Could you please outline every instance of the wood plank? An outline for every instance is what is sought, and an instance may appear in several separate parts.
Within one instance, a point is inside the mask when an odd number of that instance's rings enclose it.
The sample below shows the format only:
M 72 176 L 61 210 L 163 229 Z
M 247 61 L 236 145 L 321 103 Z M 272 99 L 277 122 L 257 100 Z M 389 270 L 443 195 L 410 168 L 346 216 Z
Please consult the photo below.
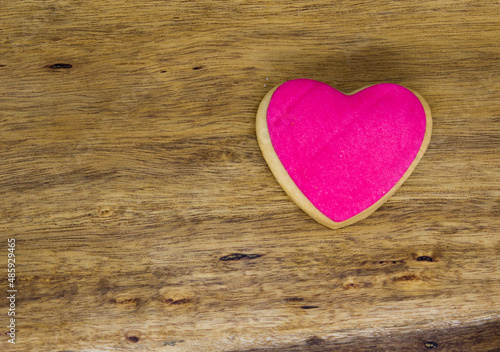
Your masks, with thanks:
M 500 162 L 500 6 L 493 0 L 474 1 L 295 1 L 90 1 L 53 0 L 2 2 L 0 48 L 0 238 L 2 257 L 7 258 L 7 238 L 16 238 L 16 345 L 8 344 L 8 299 L 0 300 L 1 351 L 334 351 L 427 351 L 500 351 L 500 291 Z M 255 113 L 262 97 L 276 84 L 299 77 L 321 80 L 346 92 L 385 81 L 401 84 L 422 93 L 431 106 L 434 123 L 429 149 L 411 176 L 389 201 L 367 219 L 343 229 L 330 230 L 313 221 L 294 204 L 279 187 L 261 155 L 255 135 Z M 0 288 L 8 288 L 6 270 L 0 277 Z

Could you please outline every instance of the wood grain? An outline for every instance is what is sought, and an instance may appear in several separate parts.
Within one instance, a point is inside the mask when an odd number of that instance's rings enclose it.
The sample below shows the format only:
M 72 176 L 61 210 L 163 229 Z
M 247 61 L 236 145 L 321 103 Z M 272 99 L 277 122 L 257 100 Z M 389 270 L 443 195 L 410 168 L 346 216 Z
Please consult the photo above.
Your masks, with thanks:
M 0 340 L 1 351 L 414 351 L 500 351 L 500 291 L 500 201 L 500 47 L 500 7 L 497 1 L 281 1 L 2 1 L 0 48 L 0 242 L 7 259 L 7 238 L 16 237 L 17 268 L 16 345 L 8 344 L 5 334 Z M 345 92 L 381 82 L 397 83 L 420 92 L 430 104 L 433 116 L 433 138 L 419 166 L 392 198 L 368 218 L 344 229 L 328 230 L 301 211 L 280 188 L 263 159 L 255 135 L 255 112 L 268 89 L 286 80 L 302 77 L 321 80 Z M 7 332 L 7 299 L 0 300 L 1 332 Z M 0 277 L 0 287 L 7 287 L 6 269 Z

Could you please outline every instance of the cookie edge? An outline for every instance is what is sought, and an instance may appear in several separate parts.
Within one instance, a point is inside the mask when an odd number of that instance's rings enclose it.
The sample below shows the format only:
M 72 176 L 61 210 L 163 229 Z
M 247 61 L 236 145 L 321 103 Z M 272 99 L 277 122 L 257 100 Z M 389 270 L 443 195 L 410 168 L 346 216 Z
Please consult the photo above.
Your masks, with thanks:
M 275 151 L 270 138 L 267 122 L 267 109 L 274 93 L 285 81 L 270 90 L 263 98 L 259 106 L 256 117 L 256 133 L 259 146 L 268 166 L 278 182 L 290 198 L 307 214 L 322 225 L 332 229 L 338 229 L 352 224 L 366 218 L 379 208 L 383 204 L 398 190 L 411 174 L 425 153 L 430 142 L 432 131 L 432 117 L 430 107 L 426 100 L 417 92 L 404 86 L 398 85 L 413 93 L 419 100 L 423 107 L 426 118 L 426 126 L 423 140 L 420 148 L 413 161 L 400 179 L 387 193 L 371 206 L 358 214 L 348 219 L 341 222 L 335 222 L 319 211 L 299 189 L 289 175 L 279 159 Z M 372 86 L 380 84 L 365 86 L 346 95 L 352 95 Z

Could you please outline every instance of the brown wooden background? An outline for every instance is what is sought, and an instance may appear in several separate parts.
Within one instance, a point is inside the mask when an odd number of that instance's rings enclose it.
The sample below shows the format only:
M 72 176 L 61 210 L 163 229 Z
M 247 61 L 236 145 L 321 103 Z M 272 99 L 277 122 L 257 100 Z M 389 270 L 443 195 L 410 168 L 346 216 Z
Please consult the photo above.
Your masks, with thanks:
M 0 252 L 6 264 L 7 238 L 16 237 L 17 271 L 17 345 L 7 344 L 7 299 L 0 299 L 1 351 L 364 351 L 500 351 L 500 197 L 500 6 L 498 1 L 358 1 L 90 1 L 50 0 L 46 1 L 1 1 L 0 21 Z M 341 230 L 329 230 L 308 217 L 281 190 L 261 156 L 255 135 L 255 114 L 261 98 L 275 85 L 292 78 L 315 78 L 348 92 L 373 83 L 395 82 L 420 92 L 431 105 L 434 121 L 433 137 L 426 155 L 402 188 L 386 204 L 366 220 Z M 5 264 L 0 287 L 7 288 Z

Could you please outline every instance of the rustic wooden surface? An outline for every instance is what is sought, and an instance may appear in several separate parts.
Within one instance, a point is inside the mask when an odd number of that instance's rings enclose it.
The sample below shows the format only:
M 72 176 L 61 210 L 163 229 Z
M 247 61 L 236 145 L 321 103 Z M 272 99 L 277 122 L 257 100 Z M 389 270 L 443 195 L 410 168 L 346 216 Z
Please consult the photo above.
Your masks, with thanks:
M 1 351 L 425 351 L 500 351 L 500 215 L 500 6 L 498 1 L 242 1 L 2 1 L 0 16 L 0 240 L 4 266 L 7 258 L 7 238 L 15 237 L 17 259 L 16 346 L 7 343 L 7 299 L 0 300 Z M 428 151 L 409 179 L 385 205 L 365 220 L 340 230 L 328 230 L 302 212 L 281 190 L 262 157 L 255 136 L 255 116 L 260 100 L 270 88 L 286 80 L 301 77 L 321 80 L 347 92 L 371 84 L 393 81 L 420 92 L 431 105 L 435 127 Z M 8 287 L 5 265 L 0 286 Z

